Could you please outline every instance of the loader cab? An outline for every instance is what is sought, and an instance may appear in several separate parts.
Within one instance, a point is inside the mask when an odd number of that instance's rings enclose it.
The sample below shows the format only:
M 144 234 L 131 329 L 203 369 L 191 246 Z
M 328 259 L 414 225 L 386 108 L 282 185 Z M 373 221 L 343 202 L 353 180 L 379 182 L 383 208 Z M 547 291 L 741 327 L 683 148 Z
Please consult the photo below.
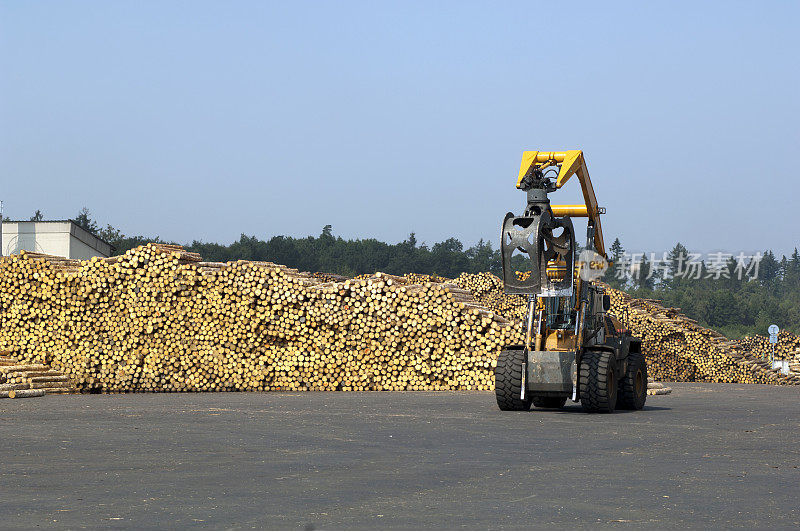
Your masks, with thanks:
M 575 329 L 576 313 L 574 309 L 576 304 L 576 298 L 574 292 L 572 296 L 554 297 L 545 298 L 545 307 L 547 319 L 546 324 L 547 329 Z

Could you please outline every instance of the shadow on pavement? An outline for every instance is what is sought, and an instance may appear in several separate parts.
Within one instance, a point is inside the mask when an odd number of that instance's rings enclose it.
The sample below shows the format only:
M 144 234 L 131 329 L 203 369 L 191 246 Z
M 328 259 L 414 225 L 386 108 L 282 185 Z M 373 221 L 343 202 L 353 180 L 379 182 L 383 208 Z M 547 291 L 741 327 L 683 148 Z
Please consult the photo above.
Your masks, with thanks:
M 530 411 L 533 412 L 547 412 L 561 414 L 596 414 L 594 413 L 586 413 L 579 404 L 569 404 L 560 409 L 549 409 L 532 407 Z M 653 412 L 660 411 L 670 411 L 672 408 L 660 406 L 651 406 L 645 405 L 643 409 L 639 411 L 629 410 L 616 410 L 613 414 L 626 414 L 639 413 L 653 411 Z

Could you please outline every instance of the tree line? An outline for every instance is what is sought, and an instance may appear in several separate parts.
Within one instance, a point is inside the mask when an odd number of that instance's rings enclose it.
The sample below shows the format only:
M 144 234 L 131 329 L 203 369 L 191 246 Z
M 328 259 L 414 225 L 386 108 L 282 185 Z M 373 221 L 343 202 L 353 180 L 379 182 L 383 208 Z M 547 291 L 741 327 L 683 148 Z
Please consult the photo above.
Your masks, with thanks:
M 702 325 L 716 330 L 729 337 L 738 338 L 747 335 L 767 335 L 767 329 L 772 323 L 793 333 L 800 333 L 800 254 L 796 248 L 791 255 L 778 257 L 770 249 L 743 261 L 734 256 L 723 256 L 719 253 L 713 253 L 712 259 L 695 260 L 695 267 L 686 274 L 692 253 L 680 242 L 670 251 L 656 270 L 651 257 L 639 256 L 631 263 L 624 263 L 625 251 L 618 238 L 612 245 L 610 255 L 615 265 L 606 270 L 604 280 L 614 287 L 625 290 L 636 298 L 660 299 L 665 306 L 680 308 L 682 312 Z M 634 274 L 621 274 L 620 268 Z
M 242 234 L 238 240 L 228 245 L 195 240 L 190 243 L 165 241 L 158 237 L 127 236 L 111 225 L 101 226 L 91 217 L 91 213 L 84 207 L 74 219 L 79 226 L 93 233 L 114 247 L 117 254 L 122 254 L 130 249 L 150 242 L 179 244 L 190 251 L 200 253 L 206 261 L 224 262 L 239 260 L 268 261 L 281 264 L 304 271 L 333 273 L 350 277 L 380 271 L 400 275 L 412 272 L 438 275 L 453 278 L 464 272 L 491 271 L 496 274 L 501 274 L 500 253 L 493 248 L 491 243 L 481 240 L 477 244 L 467 248 L 455 237 L 430 245 L 418 242 L 415 233 L 410 233 L 407 239 L 397 244 L 390 244 L 374 239 L 364 239 L 346 240 L 339 236 L 335 236 L 331 225 L 324 226 L 319 235 L 300 238 L 285 236 L 274 236 L 264 240 L 252 235 Z

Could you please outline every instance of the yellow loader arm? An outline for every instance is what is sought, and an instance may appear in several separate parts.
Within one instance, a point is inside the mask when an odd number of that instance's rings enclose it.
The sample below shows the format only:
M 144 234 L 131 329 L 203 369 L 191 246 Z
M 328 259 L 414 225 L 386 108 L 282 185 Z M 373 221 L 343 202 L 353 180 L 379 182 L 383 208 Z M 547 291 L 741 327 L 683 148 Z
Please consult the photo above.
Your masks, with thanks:
M 605 250 L 600 218 L 600 214 L 605 212 L 598 205 L 583 154 L 581 150 L 570 150 L 562 152 L 524 151 L 517 184 L 517 188 L 523 188 L 523 180 L 525 176 L 533 166 L 543 170 L 551 166 L 561 165 L 555 184 L 556 189 L 561 188 L 573 175 L 577 175 L 582 189 L 585 205 L 551 205 L 554 216 L 589 217 L 594 227 L 594 238 L 596 250 L 599 254 L 607 258 Z

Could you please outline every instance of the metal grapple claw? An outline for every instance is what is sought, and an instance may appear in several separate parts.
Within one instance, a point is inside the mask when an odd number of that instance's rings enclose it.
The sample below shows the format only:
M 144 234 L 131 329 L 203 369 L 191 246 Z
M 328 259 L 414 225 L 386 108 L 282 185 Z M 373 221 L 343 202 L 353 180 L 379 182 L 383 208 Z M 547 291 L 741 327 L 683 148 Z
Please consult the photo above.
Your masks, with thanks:
M 548 267 L 551 272 L 557 270 L 569 272 L 573 271 L 573 266 L 575 243 L 573 226 L 570 218 L 555 218 L 545 209 L 541 214 L 533 216 L 515 216 L 510 212 L 504 218 L 501 236 L 501 252 L 505 292 L 511 294 L 554 296 L 559 295 L 571 295 L 573 274 L 558 275 L 554 274 L 548 275 Z M 560 234 L 554 236 L 554 231 L 563 229 Z

